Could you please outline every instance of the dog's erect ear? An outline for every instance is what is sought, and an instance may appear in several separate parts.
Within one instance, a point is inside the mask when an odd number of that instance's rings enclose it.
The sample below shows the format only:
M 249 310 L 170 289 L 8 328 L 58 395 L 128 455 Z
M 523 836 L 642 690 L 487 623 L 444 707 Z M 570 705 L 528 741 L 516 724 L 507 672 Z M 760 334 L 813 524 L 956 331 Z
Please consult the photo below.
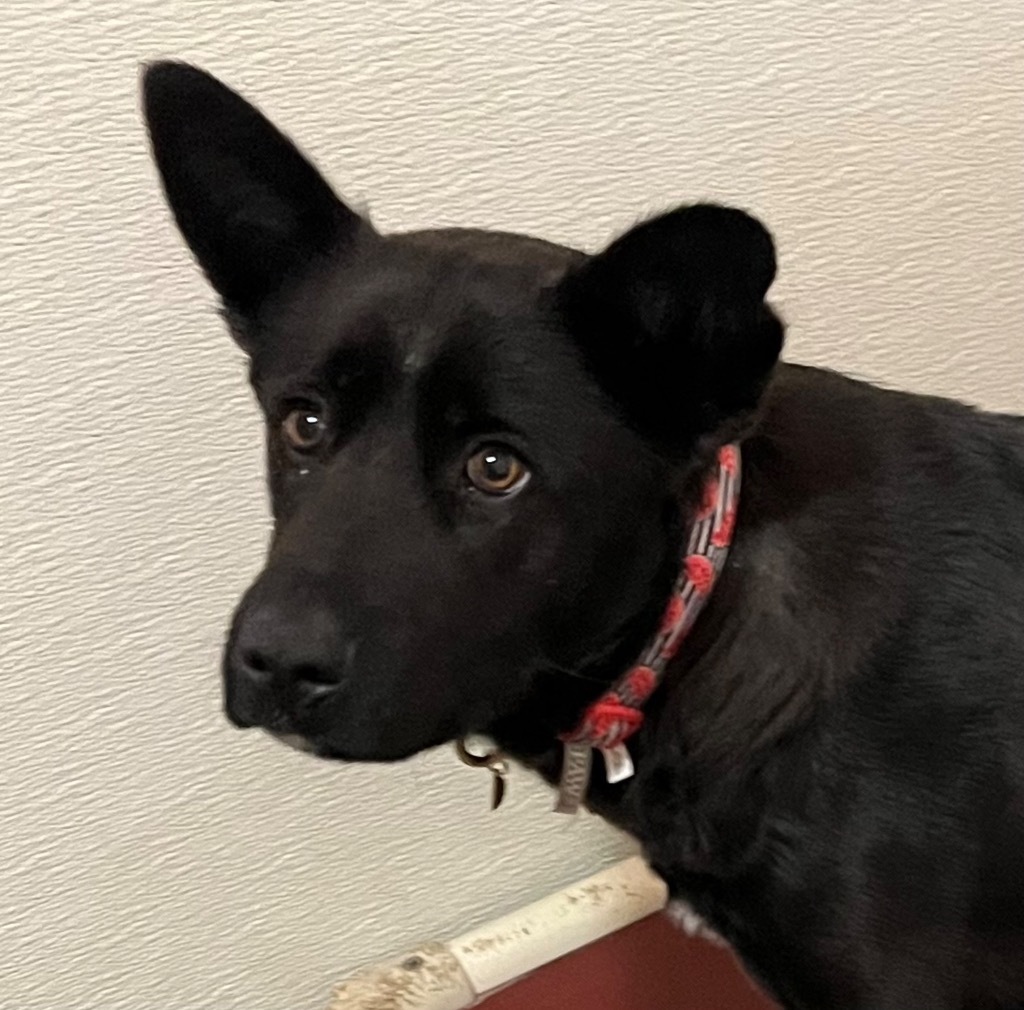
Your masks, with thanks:
M 143 104 L 155 158 L 171 208 L 184 237 L 227 307 L 245 317 L 253 315 L 267 296 L 274 293 L 286 279 L 317 256 L 331 252 L 351 241 L 360 227 L 367 227 L 360 217 L 341 202 L 315 168 L 258 110 L 210 75 L 185 63 L 161 62 L 147 66 L 142 75 Z
M 667 446 L 685 450 L 698 437 L 743 421 L 754 410 L 783 344 L 783 326 L 763 299 L 777 271 L 772 238 L 759 222 L 739 210 L 700 203 L 681 208 L 638 225 L 570 273 L 561 284 L 557 298 L 572 333 L 600 382 L 639 429 Z

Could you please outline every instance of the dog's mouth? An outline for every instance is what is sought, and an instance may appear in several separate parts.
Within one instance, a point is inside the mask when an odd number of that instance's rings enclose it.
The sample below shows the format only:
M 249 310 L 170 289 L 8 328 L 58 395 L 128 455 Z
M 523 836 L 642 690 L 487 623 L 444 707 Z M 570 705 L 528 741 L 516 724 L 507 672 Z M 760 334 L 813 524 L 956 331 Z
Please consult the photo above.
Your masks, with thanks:
M 269 735 L 283 744 L 296 750 L 322 757 L 330 757 L 310 739 L 300 734 L 294 733 L 279 732 L 271 730 L 265 730 Z
M 286 746 L 319 759 L 334 761 L 343 761 L 348 760 L 347 756 L 328 745 L 313 738 L 297 733 L 266 730 L 267 734 Z
M 405 759 L 425 748 L 417 746 L 391 752 L 380 752 L 375 749 L 369 751 L 352 748 L 340 747 L 323 739 L 292 732 L 285 732 L 269 729 L 263 729 L 267 734 L 286 746 L 319 759 L 338 762 L 369 761 L 391 762 Z M 427 746 L 434 746 L 444 741 L 432 740 Z

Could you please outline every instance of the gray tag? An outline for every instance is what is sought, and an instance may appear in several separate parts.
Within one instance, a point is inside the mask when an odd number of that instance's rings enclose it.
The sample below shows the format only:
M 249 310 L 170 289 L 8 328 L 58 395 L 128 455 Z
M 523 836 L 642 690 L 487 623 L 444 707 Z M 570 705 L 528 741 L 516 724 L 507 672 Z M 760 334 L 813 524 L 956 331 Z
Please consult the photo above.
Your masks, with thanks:
M 555 813 L 575 814 L 584 800 L 589 782 L 592 757 L 592 749 L 588 743 L 564 744 L 562 772 L 559 785 Z

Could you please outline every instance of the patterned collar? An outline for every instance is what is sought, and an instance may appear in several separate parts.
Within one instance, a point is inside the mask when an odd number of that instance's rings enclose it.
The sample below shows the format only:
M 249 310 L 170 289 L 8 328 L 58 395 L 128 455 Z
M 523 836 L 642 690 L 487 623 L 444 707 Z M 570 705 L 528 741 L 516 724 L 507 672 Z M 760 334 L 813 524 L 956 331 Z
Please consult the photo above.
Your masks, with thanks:
M 608 783 L 624 782 L 635 773 L 626 741 L 641 727 L 644 717 L 642 706 L 659 686 L 668 662 L 675 656 L 692 627 L 722 571 L 734 533 L 741 478 L 741 456 L 738 444 L 728 444 L 719 449 L 717 469 L 705 485 L 701 506 L 691 531 L 681 569 L 659 628 L 635 664 L 607 692 L 587 708 L 577 729 L 561 737 L 564 749 L 556 812 L 575 813 L 585 798 L 589 782 L 593 751 L 600 751 L 604 759 Z

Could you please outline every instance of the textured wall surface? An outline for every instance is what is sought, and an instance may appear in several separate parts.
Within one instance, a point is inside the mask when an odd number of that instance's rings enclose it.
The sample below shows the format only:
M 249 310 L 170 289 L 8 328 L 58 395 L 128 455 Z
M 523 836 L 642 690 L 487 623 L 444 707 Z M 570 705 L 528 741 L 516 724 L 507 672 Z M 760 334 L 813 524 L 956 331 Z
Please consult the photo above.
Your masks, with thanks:
M 216 669 L 226 614 L 258 564 L 267 532 L 257 417 L 244 388 L 242 360 L 221 330 L 210 294 L 180 243 L 161 201 L 137 114 L 136 62 L 165 54 L 199 61 L 245 91 L 304 144 L 348 198 L 369 203 L 383 228 L 458 223 L 516 228 L 593 248 L 645 211 L 704 196 L 755 208 L 777 234 L 782 268 L 775 296 L 791 325 L 790 359 L 828 363 L 879 380 L 1024 411 L 1024 6 L 1017 0 L 917 3 L 667 0 L 468 2 L 461 0 L 204 0 L 6 0 L 0 38 L 0 554 L 0 1006 L 5 1010 L 180 1008 L 314 1010 L 334 977 L 420 937 L 447 934 L 533 898 L 622 854 L 626 843 L 593 821 L 554 819 L 545 790 L 518 775 L 509 805 L 494 817 L 484 812 L 486 784 L 443 752 L 391 768 L 327 767 L 222 723 Z

